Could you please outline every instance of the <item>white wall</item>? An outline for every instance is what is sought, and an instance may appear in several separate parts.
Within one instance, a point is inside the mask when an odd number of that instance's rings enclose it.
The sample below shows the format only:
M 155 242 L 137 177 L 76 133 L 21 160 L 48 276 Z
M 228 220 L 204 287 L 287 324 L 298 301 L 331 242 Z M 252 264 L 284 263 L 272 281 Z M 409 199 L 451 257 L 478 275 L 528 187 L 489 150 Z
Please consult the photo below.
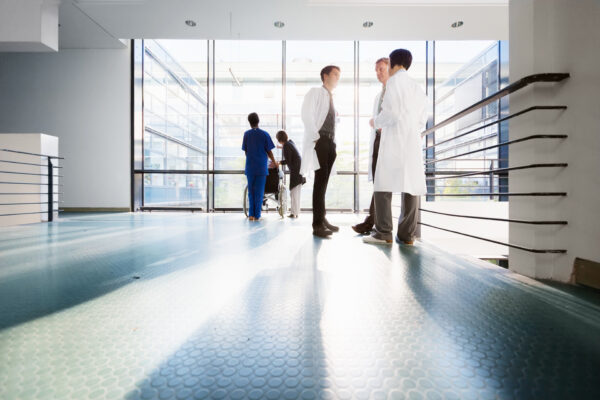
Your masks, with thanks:
M 65 157 L 63 164 L 64 202 L 63 207 L 108 208 L 125 208 L 130 206 L 130 49 L 113 50 L 62 50 L 57 53 L 0 53 L 0 132 L 40 132 L 60 137 L 60 155 Z
M 600 1 L 593 0 L 511 0 L 509 8 L 510 18 L 510 75 L 512 81 L 533 73 L 550 72 L 570 72 L 571 78 L 560 84 L 540 84 L 510 96 L 511 113 L 533 105 L 568 105 L 566 112 L 539 111 L 511 120 L 509 133 L 511 140 L 536 133 L 555 134 L 568 134 L 569 138 L 563 141 L 537 141 L 511 146 L 509 163 L 514 166 L 540 162 L 568 162 L 569 166 L 564 170 L 558 169 L 516 171 L 510 174 L 510 192 L 531 191 L 567 191 L 567 198 L 511 198 L 509 213 L 511 218 L 546 219 L 566 219 L 570 225 L 560 228 L 510 225 L 510 241 L 537 248 L 567 249 L 568 254 L 560 256 L 542 255 L 537 256 L 517 250 L 510 250 L 509 267 L 517 272 L 533 277 L 569 281 L 575 256 L 600 261 L 600 110 L 598 99 L 600 95 L 600 53 L 599 49 L 600 37 Z

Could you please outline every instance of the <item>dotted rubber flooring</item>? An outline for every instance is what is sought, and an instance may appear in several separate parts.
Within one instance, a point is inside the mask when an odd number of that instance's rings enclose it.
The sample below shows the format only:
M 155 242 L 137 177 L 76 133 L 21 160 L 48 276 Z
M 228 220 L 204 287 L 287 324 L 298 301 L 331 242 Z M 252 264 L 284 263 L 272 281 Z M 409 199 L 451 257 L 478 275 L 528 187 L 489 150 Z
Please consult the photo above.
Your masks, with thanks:
M 142 214 L 68 215 L 53 223 L 4 228 L 0 232 L 0 399 L 360 399 L 600 399 L 600 307 L 576 296 L 517 276 L 508 271 L 452 256 L 425 242 L 412 247 L 366 245 L 350 228 L 357 216 L 331 215 L 330 220 L 341 225 L 341 231 L 328 241 L 312 238 L 309 214 L 295 221 L 268 214 L 263 222 L 251 223 L 238 214 Z

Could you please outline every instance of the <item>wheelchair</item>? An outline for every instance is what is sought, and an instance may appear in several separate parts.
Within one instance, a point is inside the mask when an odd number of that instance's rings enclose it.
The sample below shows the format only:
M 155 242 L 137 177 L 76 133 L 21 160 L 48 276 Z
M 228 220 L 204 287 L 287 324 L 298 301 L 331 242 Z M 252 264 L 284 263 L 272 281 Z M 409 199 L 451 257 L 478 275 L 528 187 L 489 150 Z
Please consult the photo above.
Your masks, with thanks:
M 281 166 L 277 168 L 269 168 L 265 186 L 265 190 L 262 203 L 262 211 L 267 213 L 274 208 L 283 219 L 287 210 L 287 203 L 288 191 L 285 184 L 285 175 Z M 245 216 L 248 217 L 249 200 L 248 197 L 248 188 L 246 184 L 243 197 L 243 208 Z

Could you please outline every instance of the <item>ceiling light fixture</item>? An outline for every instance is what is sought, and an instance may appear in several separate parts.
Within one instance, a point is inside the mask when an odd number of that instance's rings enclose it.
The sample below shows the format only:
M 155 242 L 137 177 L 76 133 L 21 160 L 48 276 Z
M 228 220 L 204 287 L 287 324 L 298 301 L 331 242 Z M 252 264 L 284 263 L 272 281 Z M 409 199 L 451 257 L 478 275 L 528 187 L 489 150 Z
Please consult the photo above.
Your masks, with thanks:
M 366 21 L 363 23 L 363 27 L 366 28 L 370 28 L 375 24 L 371 21 Z
M 191 20 L 187 20 L 186 19 L 185 24 L 190 27 L 195 27 L 197 25 L 195 21 Z
M 464 25 L 464 22 L 462 21 L 457 21 L 453 23 L 452 23 L 451 27 L 454 28 L 458 28 Z
M 274 24 L 275 27 L 278 28 L 283 28 L 285 25 L 285 23 L 281 21 L 275 21 Z

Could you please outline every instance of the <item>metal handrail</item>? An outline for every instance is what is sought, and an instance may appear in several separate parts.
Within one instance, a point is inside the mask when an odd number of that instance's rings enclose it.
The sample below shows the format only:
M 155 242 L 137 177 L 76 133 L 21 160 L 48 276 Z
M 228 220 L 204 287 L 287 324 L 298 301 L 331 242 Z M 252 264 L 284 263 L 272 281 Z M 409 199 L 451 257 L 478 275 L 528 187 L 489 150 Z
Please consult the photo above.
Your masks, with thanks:
M 29 173 L 20 172 L 10 171 L 0 171 L 0 173 L 13 174 L 25 175 L 38 176 L 47 176 L 48 174 Z M 61 175 L 52 175 L 55 177 L 64 177 Z
M 427 193 L 426 196 L 449 197 L 467 197 L 471 196 L 475 197 L 482 196 L 508 196 L 521 197 L 525 196 L 538 197 L 550 197 L 554 196 L 565 197 L 567 196 L 567 192 L 526 192 L 504 193 L 496 193 L 493 192 L 489 193 L 467 193 L 461 194 L 459 193 L 445 194 Z
M 41 211 L 39 212 L 32 212 L 16 213 L 4 214 L 0 214 L 0 217 L 14 216 L 21 215 L 27 215 L 40 214 L 44 214 L 48 212 L 49 211 Z M 64 210 L 57 209 L 53 209 L 52 212 L 59 212 Z
M 15 153 L 28 155 L 35 156 L 43 157 L 47 157 L 51 159 L 59 159 L 63 160 L 65 158 L 57 156 L 53 156 L 42 154 L 27 152 L 13 150 L 7 149 L 0 149 L 0 151 Z
M 27 165 L 46 168 L 47 166 L 47 165 L 31 163 L 21 162 L 5 160 L 0 160 L 0 162 L 7 163 L 23 165 Z M 53 168 L 57 169 L 61 169 L 64 167 L 58 166 L 53 166 Z
M 61 192 L 52 192 L 50 193 L 46 192 L 42 193 L 34 192 L 31 193 L 0 193 L 0 196 L 9 195 L 46 195 L 50 194 L 57 195 L 61 194 L 59 195 L 65 194 Z
M 430 227 L 436 229 L 445 231 L 469 237 L 493 243 L 508 247 L 539 254 L 563 254 L 567 253 L 567 250 L 561 249 L 534 249 L 507 243 L 502 242 L 465 233 L 444 228 L 421 222 L 418 222 L 419 225 Z
M 429 165 L 444 161 L 452 160 L 452 159 L 488 150 L 526 141 L 537 139 L 564 139 L 568 137 L 567 135 L 545 135 L 539 134 L 537 135 L 533 135 L 522 138 L 500 143 L 498 144 L 485 147 L 467 152 L 444 158 L 440 159 L 436 159 L 425 163 L 424 165 Z
M 534 83 L 541 82 L 558 82 L 570 77 L 570 73 L 541 73 L 527 76 L 511 84 L 497 92 L 479 101 L 457 113 L 443 121 L 422 132 L 421 136 L 425 136 L 473 112 L 478 110 L 495 101 L 519 90 Z
M 449 179 L 480 175 L 493 173 L 494 174 L 499 174 L 511 171 L 527 169 L 542 168 L 566 167 L 569 165 L 566 163 L 547 163 L 545 164 L 533 164 L 522 166 L 503 168 L 493 169 L 482 171 L 473 172 L 456 175 L 449 176 L 431 177 L 427 177 L 426 180 Z M 426 175 L 430 175 L 439 174 L 441 171 L 434 171 L 430 172 L 426 172 Z M 455 171 L 443 171 L 445 172 L 453 172 Z
M 0 181 L 0 184 L 17 185 L 34 185 L 38 186 L 43 185 L 49 186 L 49 182 L 43 183 L 23 182 L 10 182 Z M 56 184 L 56 183 L 52 185 L 55 186 L 65 186 L 62 184 Z M 0 195 L 2 194 L 1 192 Z
M 440 145 L 447 143 L 451 141 L 465 136 L 483 129 L 511 119 L 516 117 L 530 112 L 536 110 L 566 110 L 568 106 L 533 106 L 502 118 L 493 121 L 468 131 L 461 134 L 447 139 L 430 146 L 423 148 L 424 151 L 430 149 L 434 148 Z
M 43 168 L 47 168 L 47 174 L 12 171 L 0 171 L 0 173 L 33 176 L 47 176 L 47 182 L 31 183 L 33 182 L 0 182 L 0 184 L 19 185 L 34 185 L 38 186 L 43 185 L 47 186 L 47 193 L 0 193 L 1 196 L 8 195 L 10 196 L 15 195 L 47 195 L 47 202 L 38 204 L 48 204 L 48 211 L 36 212 L 0 214 L 0 216 L 8 216 L 32 214 L 40 214 L 47 213 L 49 222 L 54 220 L 54 212 L 61 211 L 54 209 L 54 204 L 57 203 L 54 199 L 54 195 L 62 195 L 62 192 L 54 192 L 54 187 L 57 186 L 59 191 L 65 185 L 54 183 L 54 178 L 63 177 L 59 174 L 55 176 L 54 172 L 54 168 L 63 168 L 53 166 L 53 160 L 64 160 L 63 157 L 9 149 L 2 148 L 0 151 L 5 152 L 30 156 L 41 157 L 45 157 L 47 161 L 46 165 L 7 160 L 0 160 L 0 162 L 22 165 L 28 165 Z M 22 203 L 9 203 L 0 205 L 21 205 L 36 204 L 32 202 L 26 202 Z
M 442 215 L 456 217 L 475 219 L 485 220 L 489 220 L 503 222 L 519 223 L 523 224 L 542 225 L 566 225 L 569 223 L 566 221 L 536 221 L 513 219 L 496 218 L 490 217 L 485 217 L 468 215 L 447 213 L 431 210 L 420 208 L 419 207 L 419 211 L 432 213 Z

